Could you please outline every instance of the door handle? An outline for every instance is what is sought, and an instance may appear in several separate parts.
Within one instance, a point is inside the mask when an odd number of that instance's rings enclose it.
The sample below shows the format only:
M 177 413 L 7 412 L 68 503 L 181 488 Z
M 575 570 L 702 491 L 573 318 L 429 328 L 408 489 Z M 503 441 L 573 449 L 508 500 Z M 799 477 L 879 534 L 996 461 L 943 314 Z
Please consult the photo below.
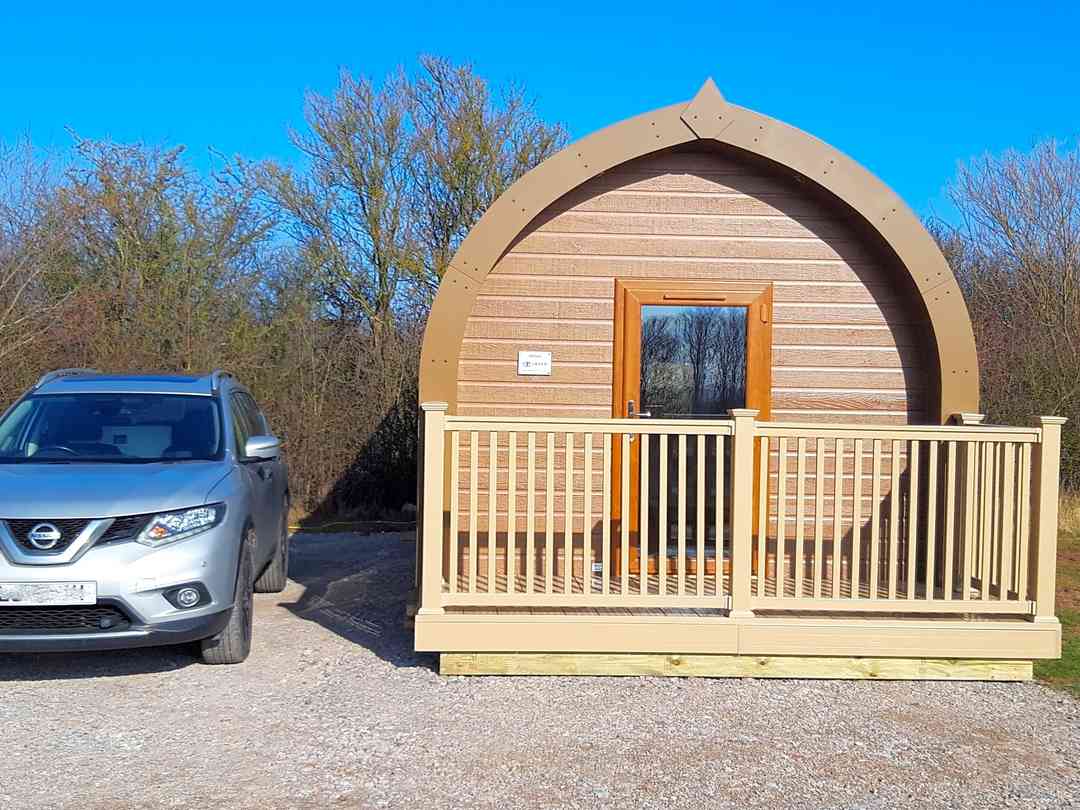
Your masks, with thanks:
M 647 418 L 651 417 L 651 411 L 645 411 L 635 412 L 635 403 L 632 399 L 627 401 L 627 417 L 631 419 L 636 418 Z M 636 440 L 638 434 L 632 433 L 630 435 L 630 441 L 632 442 Z

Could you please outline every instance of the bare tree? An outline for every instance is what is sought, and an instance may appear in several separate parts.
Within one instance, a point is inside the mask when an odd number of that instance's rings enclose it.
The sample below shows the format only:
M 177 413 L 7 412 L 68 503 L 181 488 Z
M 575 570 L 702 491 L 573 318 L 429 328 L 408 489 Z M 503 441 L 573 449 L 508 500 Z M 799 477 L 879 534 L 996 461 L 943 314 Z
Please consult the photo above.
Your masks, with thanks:
M 679 344 L 673 318 L 661 316 L 645 316 L 642 321 L 640 372 L 641 389 L 639 406 L 642 410 L 652 409 L 660 413 L 680 412 L 686 406 L 681 401 L 681 388 L 678 383 Z
M 683 312 L 680 316 L 680 325 L 683 348 L 686 354 L 686 362 L 690 371 L 690 383 L 692 404 L 690 410 L 695 413 L 706 412 L 706 393 L 708 389 L 708 376 L 713 367 L 716 348 L 716 336 L 718 325 L 717 311 L 712 308 L 697 307 Z
M 1067 484 L 1080 485 L 1080 433 L 1074 424 L 1080 415 L 1080 164 L 1080 148 L 1067 149 L 1053 141 L 1045 141 L 1028 153 L 1011 152 L 982 158 L 961 168 L 949 192 L 963 219 L 957 228 L 936 223 L 936 235 L 958 276 L 972 316 L 979 348 L 984 408 L 993 420 L 1013 423 L 1030 418 L 1033 410 L 1071 417 L 1064 437 L 1065 449 L 1063 472 Z
M 306 97 L 304 130 L 292 134 L 299 159 L 279 164 L 231 160 L 223 172 L 199 173 L 188 164 L 182 148 L 76 139 L 57 169 L 26 145 L 0 151 L 0 399 L 9 402 L 44 371 L 61 366 L 92 366 L 114 371 L 194 371 L 226 366 L 251 386 L 289 444 L 295 502 L 304 510 L 386 517 L 415 497 L 417 381 L 421 333 L 434 286 L 464 234 L 503 189 L 562 143 L 563 131 L 540 122 L 521 90 L 493 90 L 469 69 L 426 57 L 415 82 L 400 69 L 378 84 L 343 72 L 334 93 Z
M 407 84 L 402 73 L 390 77 L 380 88 L 343 70 L 337 89 L 330 97 L 309 92 L 304 106 L 308 132 L 292 134 L 292 141 L 309 162 L 301 171 L 272 163 L 243 167 L 247 179 L 268 196 L 281 214 L 282 227 L 293 237 L 307 263 L 317 270 L 322 293 L 337 314 L 362 321 L 378 343 L 392 325 L 394 309 L 406 270 L 404 262 L 410 237 L 407 209 L 413 146 L 407 123 Z
M 520 88 L 512 86 L 495 91 L 467 65 L 457 66 L 442 58 L 421 56 L 421 76 L 407 88 L 414 143 L 412 173 L 411 213 L 414 221 L 414 272 L 420 294 L 418 303 L 426 309 L 461 240 L 492 203 L 517 178 L 565 145 L 566 133 L 560 125 L 548 125 L 537 117 L 532 103 Z
M 24 350 L 39 337 L 43 318 L 62 303 L 66 290 L 49 290 L 45 272 L 55 266 L 62 256 L 67 223 L 57 210 L 54 171 L 50 162 L 39 157 L 28 140 L 11 147 L 0 146 L 0 360 Z
M 724 412 L 732 407 L 745 407 L 746 368 L 747 364 L 746 339 L 746 310 L 741 308 L 721 308 L 716 310 L 716 320 L 714 338 L 714 348 L 711 359 L 712 365 L 709 376 L 714 400 L 712 409 L 718 412 Z

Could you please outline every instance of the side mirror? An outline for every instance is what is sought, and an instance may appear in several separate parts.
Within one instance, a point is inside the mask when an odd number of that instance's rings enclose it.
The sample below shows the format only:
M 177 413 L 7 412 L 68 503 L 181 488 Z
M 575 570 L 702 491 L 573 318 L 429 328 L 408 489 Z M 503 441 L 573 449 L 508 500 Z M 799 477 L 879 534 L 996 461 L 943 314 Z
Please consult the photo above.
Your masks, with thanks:
M 269 435 L 259 435 L 248 438 L 245 445 L 245 455 L 247 459 L 270 460 L 277 458 L 280 454 L 281 444 L 280 439 L 275 436 Z

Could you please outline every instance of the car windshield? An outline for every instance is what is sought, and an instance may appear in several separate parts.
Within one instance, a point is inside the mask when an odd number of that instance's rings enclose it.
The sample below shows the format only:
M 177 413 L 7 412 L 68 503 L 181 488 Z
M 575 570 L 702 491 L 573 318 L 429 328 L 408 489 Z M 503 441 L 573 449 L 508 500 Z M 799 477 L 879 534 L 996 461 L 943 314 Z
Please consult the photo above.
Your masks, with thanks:
M 204 396 L 151 394 L 103 393 L 99 394 L 41 395 L 24 398 L 11 409 L 0 422 L 0 463 L 145 463 L 165 461 L 206 460 L 220 457 L 223 445 L 220 413 L 216 399 Z

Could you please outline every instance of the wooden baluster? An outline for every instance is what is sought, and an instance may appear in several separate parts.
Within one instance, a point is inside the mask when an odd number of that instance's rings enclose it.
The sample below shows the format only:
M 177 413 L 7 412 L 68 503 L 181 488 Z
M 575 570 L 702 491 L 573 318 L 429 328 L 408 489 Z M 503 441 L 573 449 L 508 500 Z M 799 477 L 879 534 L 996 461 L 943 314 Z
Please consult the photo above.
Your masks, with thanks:
M 990 447 L 992 456 L 991 513 L 991 525 L 989 529 L 990 540 L 989 583 L 988 598 L 992 593 L 994 583 L 998 586 L 1000 599 L 1004 569 L 1001 553 L 1004 539 L 1001 532 L 1002 504 L 1004 496 L 1002 477 L 1004 470 L 1004 442 L 994 442 Z
M 662 596 L 667 594 L 667 543 L 669 526 L 668 513 L 668 489 L 669 457 L 668 434 L 664 433 L 659 436 L 658 465 L 659 476 L 658 485 L 658 574 L 658 593 Z
M 1018 502 L 1019 507 L 1017 563 L 1018 569 L 1018 595 L 1021 600 L 1033 599 L 1034 595 L 1029 593 L 1028 587 L 1030 548 L 1031 508 L 1032 493 L 1031 488 L 1033 471 L 1032 466 L 1032 444 L 1025 443 L 1021 446 Z
M 890 497 L 888 562 L 888 599 L 895 599 L 897 590 L 899 551 L 900 482 L 900 453 L 901 441 L 893 440 L 891 444 L 890 455 Z
M 841 570 L 842 563 L 843 517 L 843 491 L 842 480 L 844 441 L 838 437 L 834 442 L 833 507 L 832 552 L 832 580 L 830 597 L 835 599 L 840 597 Z
M 930 441 L 928 445 L 929 453 L 928 457 L 927 486 L 927 529 L 926 533 L 927 541 L 926 568 L 924 598 L 930 600 L 934 598 L 935 584 L 936 580 L 935 561 L 937 542 L 937 525 L 939 469 L 939 441 Z
M 527 520 L 525 572 L 526 576 L 525 591 L 530 594 L 534 592 L 536 571 L 535 537 L 536 529 L 535 520 L 536 516 L 535 505 L 536 471 L 536 432 L 528 432 L 527 437 Z
M 992 574 L 993 538 L 994 471 L 995 464 L 996 443 L 986 442 L 982 444 L 981 481 L 981 517 L 979 538 L 979 560 L 980 598 L 984 601 L 989 599 Z
M 550 429 L 547 433 L 546 452 L 545 519 L 545 594 L 550 594 L 554 592 L 553 578 L 554 572 L 554 482 L 555 435 Z
M 824 571 L 823 560 L 824 463 L 825 459 L 824 446 L 824 439 L 818 438 L 816 442 L 815 465 L 815 506 L 813 578 L 813 596 L 819 599 L 822 595 L 822 580 Z
M 696 541 L 696 595 L 700 597 L 704 596 L 705 570 L 706 565 L 705 552 L 706 527 L 705 522 L 705 436 L 699 434 L 695 439 L 696 476 L 695 517 Z
M 756 595 L 762 597 L 766 595 L 766 566 L 769 510 L 769 493 L 770 437 L 763 436 L 758 439 L 759 443 L 759 450 L 758 521 L 758 555 L 757 586 Z M 733 536 L 732 541 L 732 560 L 735 552 Z M 737 504 L 732 500 L 732 510 L 738 509 Z
M 977 477 L 978 443 L 968 441 L 965 450 L 965 463 L 964 514 L 962 562 L 961 600 L 970 600 L 973 558 L 975 553 L 976 525 L 976 487 Z
M 1015 567 L 1015 525 L 1016 485 L 1015 468 L 1016 444 L 1007 441 L 1002 448 L 1003 456 L 1001 514 L 1001 572 L 999 582 L 999 600 L 1004 601 L 1009 599 L 1010 592 L 1016 588 Z
M 516 580 L 517 572 L 516 568 L 517 490 L 517 483 L 516 479 L 517 471 L 517 434 L 514 430 L 508 433 L 508 480 L 507 532 L 506 571 L 507 593 L 514 593 L 516 589 Z
M 496 579 L 497 575 L 496 567 L 497 549 L 496 530 L 497 526 L 497 485 L 498 481 L 497 468 L 497 435 L 496 431 L 489 431 L 488 508 L 487 512 L 488 522 L 487 543 L 488 565 L 488 574 L 487 589 L 488 593 L 494 593 L 497 589 Z
M 852 556 L 850 568 L 850 594 L 852 598 L 859 598 L 861 594 L 861 572 L 862 498 L 862 465 L 864 449 L 862 439 L 855 439 L 854 444 L 853 469 L 853 511 L 852 534 Z
M 630 494 L 631 434 L 625 432 L 622 436 L 622 450 L 620 462 L 621 470 L 621 512 L 620 527 L 621 531 L 620 558 L 620 593 L 625 596 L 629 591 L 629 538 L 630 516 Z
M 947 441 L 946 495 L 945 516 L 943 586 L 943 600 L 952 601 L 955 579 L 955 557 L 957 541 L 957 514 L 956 487 L 959 476 L 957 445 L 956 441 Z
M 917 440 L 909 443 L 909 452 L 908 477 L 909 483 L 908 494 L 907 561 L 905 569 L 906 589 L 906 598 L 914 600 L 916 596 L 916 572 L 918 535 L 920 455 L 920 444 Z
M 718 598 L 725 593 L 723 572 L 724 566 L 725 534 L 725 504 L 726 496 L 725 487 L 724 436 L 718 434 L 715 438 L 716 461 L 715 482 L 714 523 L 714 534 L 715 538 L 714 551 L 716 559 L 715 566 L 715 594 Z
M 610 594 L 610 555 L 611 539 L 612 455 L 612 433 L 603 433 L 603 483 L 601 555 L 602 559 L 602 592 L 605 596 Z
M 593 479 L 593 433 L 587 432 L 584 438 L 584 473 L 583 532 L 583 593 L 587 595 L 591 593 L 592 587 L 592 562 L 593 540 L 592 515 Z
M 563 553 L 564 593 L 569 594 L 573 592 L 573 540 L 574 494 L 574 469 L 573 458 L 575 441 L 573 433 L 567 432 L 564 437 L 564 549 Z
M 450 551 L 449 568 L 449 592 L 453 594 L 458 592 L 458 579 L 460 575 L 459 544 L 458 533 L 459 529 L 460 491 L 460 474 L 459 470 L 460 460 L 460 432 L 455 430 L 451 435 L 451 480 L 449 526 L 449 547 Z
M 882 441 L 874 438 L 873 443 L 872 470 L 873 475 L 872 484 L 871 537 L 870 549 L 869 594 L 870 598 L 875 599 L 880 598 L 880 532 L 881 514 L 880 510 L 881 490 L 881 473 Z
M 889 450 L 889 555 L 885 562 L 889 569 L 889 575 L 888 586 L 890 599 L 896 599 L 896 580 L 899 576 L 900 558 L 900 442 L 893 440 Z
M 774 595 L 779 598 L 786 596 L 786 489 L 786 482 L 787 438 L 781 437 L 778 442 L 777 499 L 777 526 L 775 576 L 776 582 Z
M 479 505 L 478 478 L 479 432 L 475 431 L 470 431 L 470 487 L 469 510 L 469 593 L 476 593 L 476 579 L 478 571 L 478 509 Z
M 800 599 L 803 595 L 803 584 L 805 564 L 804 533 L 805 517 L 805 501 L 806 497 L 805 486 L 806 469 L 805 438 L 799 437 L 796 443 L 796 530 L 794 562 L 794 596 Z
M 686 492 L 686 449 L 687 443 L 685 434 L 679 434 L 678 439 L 678 474 L 677 478 L 678 486 L 677 497 L 678 519 L 678 542 L 677 593 L 681 596 L 685 594 L 686 567 L 686 519 L 687 515 Z
M 639 437 L 640 444 L 639 453 L 640 486 L 639 503 L 639 529 L 638 542 L 639 564 L 639 592 L 643 595 L 648 594 L 648 583 L 649 579 L 648 566 L 649 561 L 648 544 L 649 512 L 650 462 L 650 435 L 642 433 Z

